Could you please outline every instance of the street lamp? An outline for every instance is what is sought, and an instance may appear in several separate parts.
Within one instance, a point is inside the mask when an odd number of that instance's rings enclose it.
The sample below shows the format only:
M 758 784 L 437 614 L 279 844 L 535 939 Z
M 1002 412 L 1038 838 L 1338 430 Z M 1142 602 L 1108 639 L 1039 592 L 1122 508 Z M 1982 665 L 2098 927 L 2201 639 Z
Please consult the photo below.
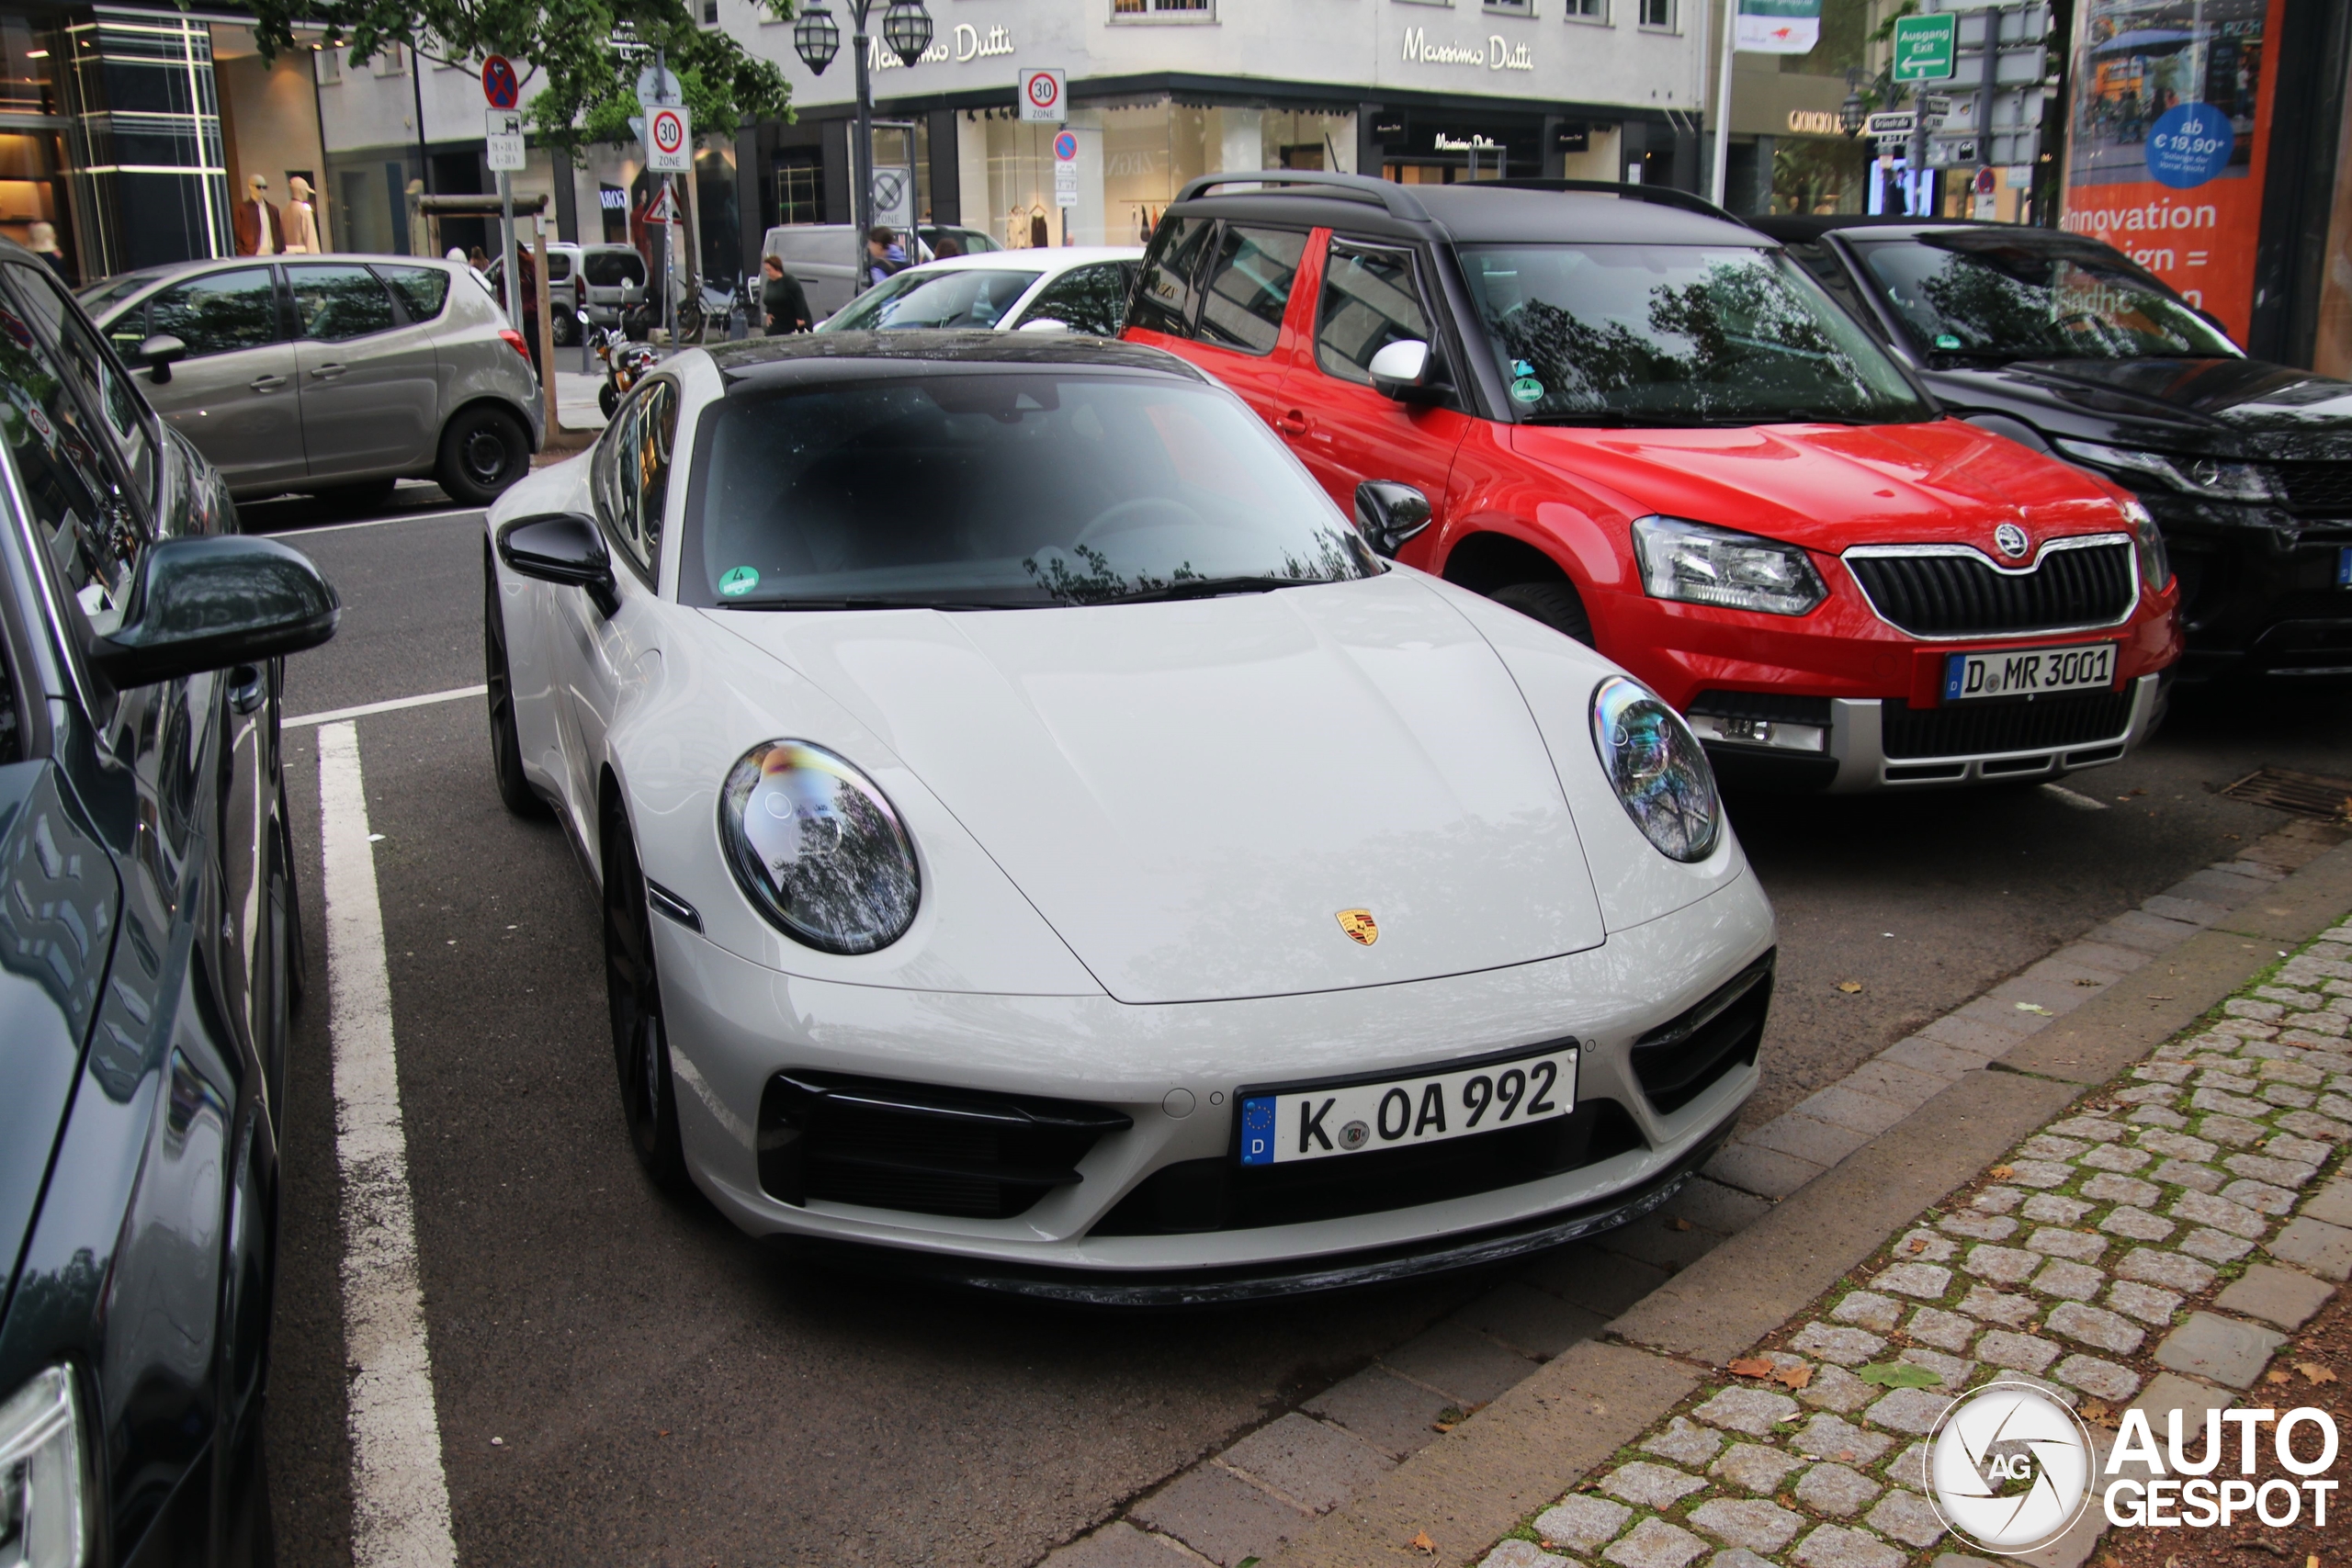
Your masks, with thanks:
M 857 240 L 859 288 L 870 275 L 865 249 L 865 235 L 872 227 L 872 99 L 869 71 L 870 38 L 866 27 L 873 0 L 848 0 L 852 22 L 855 75 L 855 138 L 851 152 L 852 208 Z M 884 39 L 904 65 L 911 67 L 931 45 L 934 26 L 922 0 L 890 0 L 883 19 Z M 820 74 L 839 51 L 840 30 L 821 0 L 812 0 L 794 28 L 795 51 L 813 73 Z
M 1849 138 L 1858 135 L 1866 121 L 1865 105 L 1859 90 L 1858 73 L 1849 69 L 1848 73 L 1849 91 L 1838 111 L 1838 121 L 1845 134 Z

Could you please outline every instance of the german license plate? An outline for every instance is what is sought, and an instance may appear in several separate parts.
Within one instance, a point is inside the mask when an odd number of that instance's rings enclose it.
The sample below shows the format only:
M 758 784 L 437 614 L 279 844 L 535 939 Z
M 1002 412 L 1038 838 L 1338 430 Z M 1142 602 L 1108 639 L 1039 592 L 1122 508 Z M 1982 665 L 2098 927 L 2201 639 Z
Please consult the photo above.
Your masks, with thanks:
M 2116 671 L 2117 643 L 1954 653 L 1947 655 L 1942 699 L 1947 703 L 2112 688 Z
M 1317 1159 L 1449 1140 L 1566 1115 L 1574 1108 L 1578 1048 L 1570 1042 L 1525 1056 L 1392 1079 L 1249 1093 L 1241 1099 L 1240 1163 L 1246 1167 Z
M 2352 588 L 2352 546 L 2340 547 L 2335 582 L 2340 588 Z

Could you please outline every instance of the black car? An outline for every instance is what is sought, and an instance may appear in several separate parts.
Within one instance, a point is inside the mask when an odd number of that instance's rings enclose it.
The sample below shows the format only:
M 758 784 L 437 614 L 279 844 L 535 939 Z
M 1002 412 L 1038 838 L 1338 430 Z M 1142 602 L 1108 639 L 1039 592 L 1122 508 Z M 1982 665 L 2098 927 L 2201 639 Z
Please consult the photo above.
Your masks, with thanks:
M 1826 217 L 1754 219 L 1916 369 L 1951 412 L 2111 478 L 2134 491 L 2160 523 L 2179 582 L 2187 650 L 2178 675 L 2190 682 L 2233 672 L 2270 677 L 2352 676 L 2352 383 L 2247 358 L 2212 320 L 2116 249 L 2081 236 L 2013 226 Z
M 298 910 L 279 762 L 280 656 L 330 637 L 339 613 L 334 594 L 304 558 L 275 541 L 223 532 L 234 513 L 216 472 L 144 404 L 121 366 L 38 257 L 0 242 L 0 1562 L 72 1565 L 269 1562 L 270 1526 L 260 1437 L 277 1224 L 279 1111 L 289 1010 L 299 986 Z

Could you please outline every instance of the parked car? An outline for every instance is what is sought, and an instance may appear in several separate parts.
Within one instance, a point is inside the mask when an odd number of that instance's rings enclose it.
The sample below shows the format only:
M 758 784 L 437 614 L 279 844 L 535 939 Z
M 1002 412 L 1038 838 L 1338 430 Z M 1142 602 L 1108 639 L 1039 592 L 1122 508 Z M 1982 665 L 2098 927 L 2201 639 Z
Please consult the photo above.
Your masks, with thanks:
M 401 477 L 432 477 L 461 505 L 485 505 L 525 473 L 543 436 L 544 405 L 526 345 L 479 275 L 455 263 L 356 255 L 179 263 L 100 286 L 95 317 L 159 414 L 205 454 L 240 500 L 300 491 L 359 505 L 385 498 Z
M 2162 528 L 2179 585 L 2186 644 L 2180 676 L 2352 677 L 2352 383 L 2248 358 L 2212 320 L 2122 253 L 2085 236 L 2008 226 L 1812 218 L 1757 219 L 1959 416 L 2106 477 L 2136 493 Z
M 2161 538 L 2143 508 L 2118 487 L 1951 418 L 1772 241 L 1690 196 L 1653 187 L 1509 181 L 1414 187 L 1346 175 L 1290 171 L 1191 182 L 1157 228 L 1123 335 L 1178 353 L 1233 387 L 1338 498 L 1371 479 L 1409 484 L 1428 498 L 1432 519 L 1398 558 L 1592 643 L 1690 717 L 1727 778 L 1781 787 L 1849 791 L 2045 778 L 2120 759 L 2156 724 L 2179 639 Z
M 853 224 L 783 224 L 766 230 L 761 254 L 780 256 L 786 272 L 799 280 L 815 319 L 820 321 L 845 306 L 856 291 L 865 255 L 865 243 Z
M 1107 337 L 1117 336 L 1124 320 L 1125 304 L 1143 252 L 1141 247 L 1068 247 L 1053 249 L 1002 250 L 936 261 L 903 271 L 867 290 L 819 325 L 820 332 L 931 329 L 1021 330 L 1055 322 L 1062 331 Z
M 150 410 L 104 342 L 33 254 L 0 243 L 0 1557 L 12 1563 L 266 1564 L 274 1561 L 263 1429 L 276 1260 L 288 1018 L 301 989 L 299 906 L 280 757 L 282 658 L 333 635 L 336 598 L 302 556 L 274 540 L 223 534 L 234 513 L 221 480 L 195 447 Z
M 565 245 L 548 247 L 548 270 L 553 279 L 549 299 L 551 336 L 558 346 L 578 346 L 581 332 L 580 311 L 587 310 L 589 329 L 639 325 L 637 335 L 642 336 L 650 290 L 645 258 L 626 244 Z M 503 275 L 503 255 L 492 255 L 482 273 L 498 297 Z M 673 289 L 683 300 L 686 288 L 682 277 Z
M 698 1190 L 749 1234 L 860 1247 L 995 1288 L 1085 1299 L 1176 1303 L 1322 1288 L 1514 1256 L 1646 1213 L 1712 1155 L 1753 1089 L 1772 971 L 1772 916 L 1723 815 L 1703 753 L 1681 720 L 1593 651 L 1464 590 L 1387 564 L 1371 545 L 1411 525 L 1412 498 L 1369 491 L 1361 532 L 1238 400 L 1169 355 L 1095 339 L 967 332 L 806 334 L 684 351 L 657 365 L 586 456 L 538 471 L 492 509 L 483 543 L 491 769 L 511 809 L 561 817 L 601 885 L 616 1068 L 628 1136 L 654 1180 Z
M 961 226 L 923 224 L 917 231 L 925 261 L 934 259 L 938 246 L 944 239 L 953 239 L 961 249 L 962 254 L 971 255 L 1000 251 L 1006 248 L 982 230 Z

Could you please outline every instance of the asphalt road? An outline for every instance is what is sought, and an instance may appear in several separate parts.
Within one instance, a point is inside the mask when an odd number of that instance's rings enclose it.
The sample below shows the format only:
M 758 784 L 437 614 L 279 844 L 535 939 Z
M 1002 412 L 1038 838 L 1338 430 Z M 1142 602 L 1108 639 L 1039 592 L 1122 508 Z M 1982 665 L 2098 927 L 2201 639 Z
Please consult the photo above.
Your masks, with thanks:
M 810 1271 L 750 1242 L 704 1207 L 663 1201 L 640 1179 L 624 1143 L 611 1067 L 595 907 L 560 830 L 507 816 L 491 784 L 482 703 L 478 698 L 380 714 L 357 722 L 385 931 L 434 1382 L 458 1550 L 467 1562 L 1024 1564 L 1222 1442 L 1343 1376 L 1492 1283 L 1491 1277 L 1194 1315 L 1130 1316 L 1001 1303 Z M 2352 773 L 2352 702 L 2290 695 L 2187 704 L 2144 752 L 2067 783 L 2098 811 L 2041 789 L 1852 801 L 1735 800 L 1733 818 L 1781 917 L 1782 969 L 1755 1117 L 1768 1116 L 2061 943 L 2287 819 L 2212 792 L 2262 764 Z M 272 1389 L 272 1466 L 282 1560 L 299 1568 L 352 1561 L 335 1156 L 317 846 L 315 729 L 289 735 L 289 796 L 303 845 L 310 991 L 289 1066 L 284 1254 Z M 346 615 L 333 645 L 290 662 L 287 712 L 298 716 L 480 682 L 481 514 L 435 512 L 437 491 L 403 486 L 393 521 L 327 526 L 310 502 L 247 508 L 248 528 L 287 529 L 341 590 Z

